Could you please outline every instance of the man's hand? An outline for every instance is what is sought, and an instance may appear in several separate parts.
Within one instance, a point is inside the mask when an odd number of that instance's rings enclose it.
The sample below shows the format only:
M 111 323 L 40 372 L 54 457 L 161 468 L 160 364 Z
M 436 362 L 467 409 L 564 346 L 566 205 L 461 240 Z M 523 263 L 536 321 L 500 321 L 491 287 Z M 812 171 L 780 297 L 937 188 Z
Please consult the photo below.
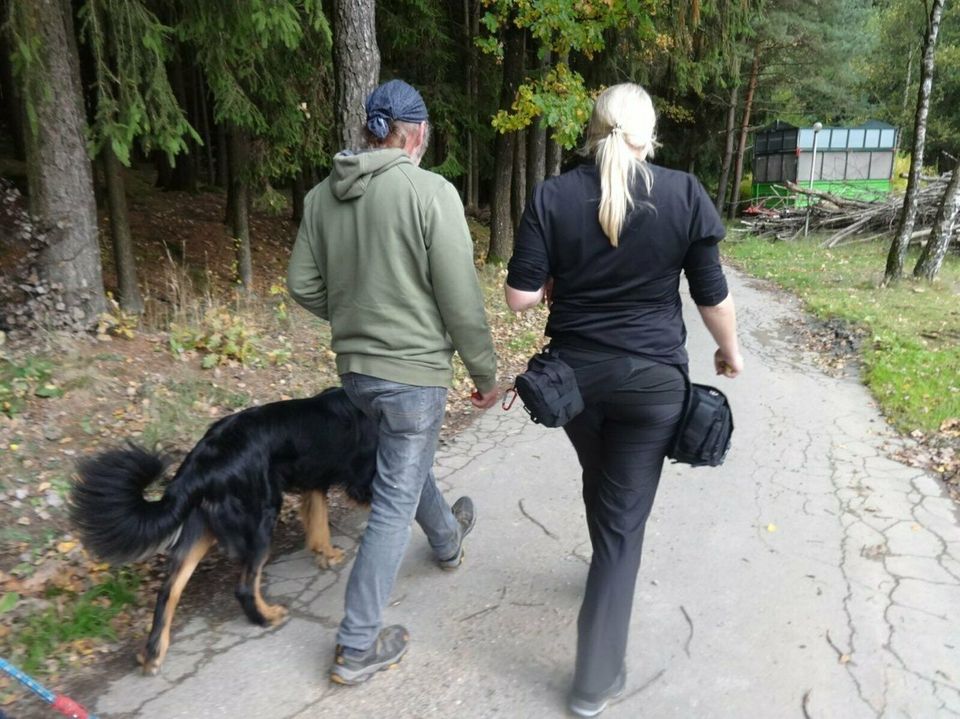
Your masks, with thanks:
M 491 407 L 497 402 L 499 395 L 499 390 L 495 387 L 486 393 L 485 394 L 476 389 L 471 395 L 471 401 L 474 406 L 479 409 L 487 409 Z

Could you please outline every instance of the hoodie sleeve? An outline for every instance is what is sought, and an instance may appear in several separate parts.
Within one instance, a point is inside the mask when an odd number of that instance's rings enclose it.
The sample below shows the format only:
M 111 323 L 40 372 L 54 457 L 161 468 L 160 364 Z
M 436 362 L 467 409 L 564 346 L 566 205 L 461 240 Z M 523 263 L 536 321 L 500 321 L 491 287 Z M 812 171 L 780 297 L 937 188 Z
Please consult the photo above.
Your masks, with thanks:
M 434 296 L 446 329 L 477 388 L 486 393 L 495 387 L 497 362 L 490 332 L 486 319 L 483 298 L 473 261 L 473 246 L 460 198 L 453 186 L 445 182 L 425 211 L 425 240 Z
M 288 267 L 287 278 L 287 287 L 292 298 L 309 311 L 323 319 L 329 321 L 329 314 L 327 302 L 327 286 L 314 253 L 318 250 L 314 224 L 315 218 L 312 199 L 309 195 L 305 200 L 303 215 Z

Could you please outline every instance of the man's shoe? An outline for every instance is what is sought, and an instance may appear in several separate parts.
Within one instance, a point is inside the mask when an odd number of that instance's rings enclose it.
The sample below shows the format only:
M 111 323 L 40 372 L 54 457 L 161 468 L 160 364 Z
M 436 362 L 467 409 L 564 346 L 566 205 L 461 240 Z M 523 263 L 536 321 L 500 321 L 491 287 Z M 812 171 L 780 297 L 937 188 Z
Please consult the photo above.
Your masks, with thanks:
M 407 630 L 401 625 L 392 625 L 381 630 L 373 645 L 365 651 L 359 651 L 338 645 L 336 650 L 335 661 L 330 674 L 331 681 L 345 685 L 355 685 L 363 683 L 380 671 L 392 668 L 398 664 L 406 652 L 409 638 Z
M 472 500 L 465 496 L 457 500 L 451 508 L 452 512 L 460 527 L 460 542 L 456 551 L 449 559 L 437 561 L 442 569 L 449 571 L 457 569 L 463 561 L 464 554 L 463 547 L 463 541 L 473 528 L 476 521 L 476 516 Z
M 569 710 L 574 714 L 581 717 L 595 717 L 605 710 L 609 701 L 622 695 L 625 689 L 626 677 L 625 669 L 622 669 L 612 687 L 597 698 L 593 699 L 578 697 L 575 693 L 571 693 L 568 704 Z

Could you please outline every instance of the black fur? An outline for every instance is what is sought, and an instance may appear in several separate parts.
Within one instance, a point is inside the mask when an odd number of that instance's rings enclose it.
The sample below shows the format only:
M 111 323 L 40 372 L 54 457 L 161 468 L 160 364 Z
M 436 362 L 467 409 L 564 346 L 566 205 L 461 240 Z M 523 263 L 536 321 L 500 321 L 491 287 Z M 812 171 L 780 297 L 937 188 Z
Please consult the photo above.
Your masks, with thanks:
M 259 572 L 266 559 L 284 491 L 322 492 L 339 485 L 354 502 L 369 504 L 372 484 L 376 463 L 376 425 L 353 406 L 342 389 L 336 387 L 311 398 L 277 402 L 244 410 L 215 422 L 181 464 L 159 500 L 148 501 L 143 491 L 162 476 L 170 459 L 132 444 L 80 462 L 79 479 L 72 488 L 70 513 L 85 547 L 98 557 L 118 564 L 143 558 L 167 547 L 170 551 L 171 574 L 159 597 L 146 658 L 158 667 L 165 651 L 159 636 L 170 627 L 164 613 L 174 577 L 199 542 L 209 535 L 242 566 L 237 596 L 246 614 L 258 624 L 268 623 L 257 607 Z M 175 589 L 173 605 L 180 596 Z

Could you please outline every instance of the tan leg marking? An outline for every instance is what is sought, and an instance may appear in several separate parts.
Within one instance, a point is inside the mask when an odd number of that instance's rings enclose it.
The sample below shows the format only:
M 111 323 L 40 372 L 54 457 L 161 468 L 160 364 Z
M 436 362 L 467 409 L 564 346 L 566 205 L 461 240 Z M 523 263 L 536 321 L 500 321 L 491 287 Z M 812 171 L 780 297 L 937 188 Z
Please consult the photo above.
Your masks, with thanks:
M 205 532 L 192 547 L 181 565 L 173 582 L 167 604 L 164 610 L 162 631 L 158 653 L 156 657 L 147 661 L 143 653 L 138 658 L 142 665 L 143 673 L 153 675 L 158 672 L 163 662 L 170 643 L 170 631 L 173 617 L 184 588 L 188 582 L 199 563 L 216 541 L 212 534 Z
M 301 502 L 301 517 L 305 532 L 307 547 L 317 555 L 317 563 L 322 568 L 329 568 L 342 562 L 344 558 L 344 551 L 331 544 L 327 498 L 325 493 L 321 491 L 311 491 L 303 495 Z
M 262 567 L 266 562 L 266 558 L 257 569 L 254 581 L 254 600 L 257 609 L 260 613 L 270 624 L 275 626 L 283 621 L 287 615 L 287 609 L 283 606 L 278 604 L 274 605 L 268 604 L 263 597 L 261 591 Z

